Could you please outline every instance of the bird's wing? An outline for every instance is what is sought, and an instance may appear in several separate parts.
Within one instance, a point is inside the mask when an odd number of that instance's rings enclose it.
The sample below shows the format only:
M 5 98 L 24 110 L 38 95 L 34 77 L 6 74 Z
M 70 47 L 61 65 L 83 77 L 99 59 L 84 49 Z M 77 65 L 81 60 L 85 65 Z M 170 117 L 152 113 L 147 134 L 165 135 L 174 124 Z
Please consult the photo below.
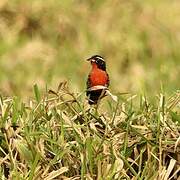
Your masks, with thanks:
M 105 86 L 109 87 L 110 83 L 109 74 L 107 72 L 107 79 L 108 77 L 107 81 L 107 85 Z
M 88 78 L 86 84 L 88 90 L 91 86 L 90 77 L 90 73 L 88 76 Z

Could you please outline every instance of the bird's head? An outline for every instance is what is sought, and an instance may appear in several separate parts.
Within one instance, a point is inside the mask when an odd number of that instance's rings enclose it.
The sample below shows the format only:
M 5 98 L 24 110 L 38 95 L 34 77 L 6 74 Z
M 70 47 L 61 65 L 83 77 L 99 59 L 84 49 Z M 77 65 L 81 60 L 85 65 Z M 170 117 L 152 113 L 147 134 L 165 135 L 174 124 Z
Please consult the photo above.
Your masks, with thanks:
M 98 68 L 102 70 L 106 71 L 106 63 L 103 57 L 99 55 L 95 55 L 87 59 L 87 61 L 90 61 L 92 65 L 97 65 Z

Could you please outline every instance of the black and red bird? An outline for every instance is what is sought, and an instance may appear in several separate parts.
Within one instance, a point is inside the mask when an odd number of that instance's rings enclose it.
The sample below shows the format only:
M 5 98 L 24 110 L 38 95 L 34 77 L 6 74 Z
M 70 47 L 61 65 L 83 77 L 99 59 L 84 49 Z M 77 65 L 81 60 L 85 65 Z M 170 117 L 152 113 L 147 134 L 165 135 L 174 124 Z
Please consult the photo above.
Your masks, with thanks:
M 107 89 L 109 85 L 109 77 L 107 72 L 106 71 L 106 63 L 103 57 L 98 55 L 95 55 L 91 57 L 87 59 L 87 60 L 91 62 L 92 68 L 89 74 L 87 82 L 87 90 L 86 94 L 88 98 L 88 102 L 90 105 L 95 104 L 97 104 L 99 99 L 100 99 L 105 96 L 105 89 Z

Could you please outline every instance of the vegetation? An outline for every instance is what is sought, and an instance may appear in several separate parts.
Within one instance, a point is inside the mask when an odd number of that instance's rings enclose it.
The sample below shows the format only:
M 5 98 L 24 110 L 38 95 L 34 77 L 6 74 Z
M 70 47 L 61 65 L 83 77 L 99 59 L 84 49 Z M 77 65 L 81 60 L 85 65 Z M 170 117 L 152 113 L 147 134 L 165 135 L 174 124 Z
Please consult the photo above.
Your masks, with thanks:
M 180 54 L 180 41 L 179 37 L 180 23 L 179 19 L 180 5 L 180 0 L 167 1 L 115 0 L 111 1 L 105 0 L 90 0 L 86 1 L 76 0 L 10 0 L 0 0 L 0 7 L 0 137 L 0 179 L 44 179 L 48 180 L 53 179 L 140 179 L 155 180 L 177 179 L 180 175 L 180 95 L 179 86 L 180 68 L 179 64 Z M 90 68 L 85 59 L 94 54 L 99 54 L 107 58 L 107 68 L 110 75 L 110 92 L 118 96 L 118 102 L 113 101 L 110 97 L 105 97 L 100 103 L 98 108 L 89 106 L 85 97 L 85 89 L 87 74 Z
M 135 97 L 130 97 L 126 99 L 119 98 L 118 103 L 113 103 L 109 100 L 110 113 L 100 113 L 96 108 L 90 107 L 81 99 L 81 95 L 76 95 L 71 92 L 65 83 L 61 83 L 57 92 L 50 90 L 43 98 L 39 91 L 37 85 L 34 86 L 35 100 L 30 101 L 29 105 L 23 103 L 17 98 L 1 99 L 1 108 L 2 112 L 1 117 L 1 178 L 8 177 L 11 179 L 66 179 L 70 177 L 73 179 L 166 179 L 177 179 L 179 170 L 179 153 L 180 149 L 179 142 L 179 128 L 180 120 L 177 111 L 180 96 L 179 91 L 167 99 L 163 94 L 158 95 L 156 105 L 152 106 L 144 96 L 140 97 L 139 107 L 132 102 Z M 99 107 L 100 111 L 103 108 Z

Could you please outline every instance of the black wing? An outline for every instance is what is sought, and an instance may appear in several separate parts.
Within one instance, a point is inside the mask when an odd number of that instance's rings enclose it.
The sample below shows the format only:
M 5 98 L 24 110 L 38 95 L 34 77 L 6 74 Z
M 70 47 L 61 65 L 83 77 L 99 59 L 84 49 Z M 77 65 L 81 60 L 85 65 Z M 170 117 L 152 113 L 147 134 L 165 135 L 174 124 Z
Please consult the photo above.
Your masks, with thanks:
M 109 74 L 107 72 L 107 78 L 108 76 L 107 83 L 107 87 L 109 87 L 110 83 Z
M 86 84 L 87 90 L 91 87 L 90 76 L 90 75 L 89 73 L 88 78 Z

